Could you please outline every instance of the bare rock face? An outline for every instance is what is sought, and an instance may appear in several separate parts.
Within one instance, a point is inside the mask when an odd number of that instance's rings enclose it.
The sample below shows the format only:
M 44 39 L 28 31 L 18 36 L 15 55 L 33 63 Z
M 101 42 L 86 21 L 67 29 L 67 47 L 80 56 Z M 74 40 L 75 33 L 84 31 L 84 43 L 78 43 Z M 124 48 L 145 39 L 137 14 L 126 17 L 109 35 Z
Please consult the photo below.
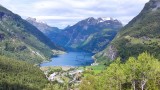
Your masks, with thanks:
M 160 8 L 160 1 L 158 0 L 151 0 L 150 3 L 150 5 L 152 9 L 152 11 L 155 11 Z
M 117 58 L 117 50 L 112 44 L 110 47 L 109 45 L 108 51 L 105 56 L 107 56 L 109 59 L 114 60 Z
M 93 56 L 94 60 L 99 61 L 97 62 L 101 62 L 101 60 L 107 62 L 109 62 L 115 60 L 118 56 L 118 51 L 114 45 L 109 45 L 106 49 L 98 53 Z
M 155 11 L 159 9 L 160 9 L 160 0 L 151 0 L 147 3 L 146 4 L 143 10 L 142 11 L 142 12 L 152 10 L 150 11 Z

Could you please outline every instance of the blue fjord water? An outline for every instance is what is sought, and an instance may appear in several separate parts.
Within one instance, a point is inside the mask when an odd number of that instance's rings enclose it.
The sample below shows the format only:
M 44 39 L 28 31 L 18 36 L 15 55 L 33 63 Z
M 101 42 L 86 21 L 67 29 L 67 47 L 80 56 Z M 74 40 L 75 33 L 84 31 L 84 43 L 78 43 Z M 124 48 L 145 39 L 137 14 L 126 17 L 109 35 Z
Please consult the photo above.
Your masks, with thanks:
M 41 66 L 87 66 L 91 65 L 94 61 L 92 58 L 93 53 L 92 55 L 92 53 L 82 52 L 69 52 L 67 53 L 62 55 L 56 56 L 58 57 L 53 57 L 51 60 L 51 62 L 45 62 L 40 65 Z

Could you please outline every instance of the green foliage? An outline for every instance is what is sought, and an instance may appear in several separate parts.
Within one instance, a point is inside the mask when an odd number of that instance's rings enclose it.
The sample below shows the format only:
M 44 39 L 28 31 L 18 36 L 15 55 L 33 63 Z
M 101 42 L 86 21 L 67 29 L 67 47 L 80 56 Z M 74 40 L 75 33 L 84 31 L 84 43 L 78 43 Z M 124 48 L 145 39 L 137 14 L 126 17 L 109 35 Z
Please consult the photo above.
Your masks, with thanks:
M 96 77 L 92 75 L 88 75 L 87 78 L 86 76 L 84 80 L 83 78 L 83 81 L 80 86 L 80 90 L 103 90 L 101 88 L 101 84 L 97 82 L 99 82 L 99 79 Z
M 145 51 L 152 53 L 158 58 L 160 58 L 160 56 L 158 55 L 160 52 L 159 53 L 160 44 L 156 44 L 152 42 L 159 39 L 160 30 L 159 32 L 160 25 L 157 23 L 160 23 L 160 15 L 159 17 L 160 12 L 159 10 L 155 11 L 154 12 L 149 10 L 150 11 L 142 12 L 135 18 L 123 29 L 120 31 L 119 36 L 121 37 L 117 38 L 116 38 L 115 42 L 119 42 L 120 43 L 116 43 L 118 47 L 121 48 L 121 49 L 119 49 L 119 53 L 127 58 L 132 55 L 136 55 L 136 56 L 141 53 Z M 135 45 L 133 39 L 130 40 L 124 44 L 122 45 L 121 43 L 124 41 L 121 39 L 125 39 L 126 36 L 129 36 L 136 39 L 137 40 L 139 40 Z M 128 51 L 130 52 L 122 52 L 122 49 L 123 49 Z M 156 41 L 157 43 L 160 41 Z M 141 39 L 142 42 L 140 42 Z
M 55 72 L 62 72 L 63 71 L 61 67 L 49 67 L 48 71 L 49 69 L 48 75 L 49 73 L 49 75 L 54 73 Z
M 84 74 L 83 72 L 84 76 L 86 76 L 92 74 L 93 75 L 94 74 L 95 75 L 100 73 L 107 67 L 104 65 L 98 65 L 94 66 L 86 66 L 85 69 Z
M 0 90 L 42 90 L 48 82 L 45 78 L 45 76 L 41 70 L 37 67 L 22 61 L 18 61 L 13 59 L 8 58 L 4 56 L 0 56 Z
M 61 85 L 57 83 L 56 84 L 51 83 L 47 84 L 47 86 L 42 90 L 66 90 L 65 86 L 66 88 L 66 86 Z
M 84 88 L 87 88 L 87 90 L 147 90 L 145 89 L 152 90 L 159 90 L 160 86 L 160 82 L 159 84 L 160 78 L 160 62 L 148 53 L 141 53 L 137 58 L 133 57 L 130 57 L 127 61 L 126 63 L 121 63 L 120 59 L 118 59 L 109 66 L 105 71 L 100 74 L 102 75 L 91 76 L 84 78 L 80 86 L 80 90 L 84 90 Z
M 99 64 L 107 66 L 111 64 L 112 62 L 109 58 L 105 56 L 105 57 L 101 55 L 98 53 L 94 56 Z M 99 57 L 99 55 L 100 55 L 100 56 Z

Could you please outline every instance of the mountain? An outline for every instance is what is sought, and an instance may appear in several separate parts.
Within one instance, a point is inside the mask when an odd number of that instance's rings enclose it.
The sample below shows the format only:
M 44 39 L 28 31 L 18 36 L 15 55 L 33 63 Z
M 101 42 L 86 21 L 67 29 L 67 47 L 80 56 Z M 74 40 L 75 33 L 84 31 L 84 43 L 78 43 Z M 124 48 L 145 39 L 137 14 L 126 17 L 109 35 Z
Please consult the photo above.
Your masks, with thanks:
M 96 53 L 104 49 L 115 36 L 120 28 L 122 27 L 122 23 L 119 21 L 115 19 L 111 18 L 98 18 L 96 19 L 92 17 L 91 17 L 89 18 L 88 18 L 79 22 L 72 26 L 67 26 L 65 29 L 61 30 L 57 28 L 48 26 L 47 24 L 41 23 L 36 21 L 36 19 L 30 18 L 27 19 L 27 21 L 35 26 L 47 36 L 54 42 L 62 47 L 66 48 L 79 49 L 91 52 Z
M 0 6 L 0 49 L 0 55 L 6 55 L 4 56 L 15 58 L 19 60 L 27 61 L 31 63 L 39 63 L 50 58 L 53 54 L 52 50 L 59 50 L 59 47 L 58 47 L 48 38 L 34 26 L 21 18 L 19 15 L 15 14 L 2 6 Z
M 39 29 L 41 32 L 50 37 L 53 33 L 56 33 L 60 32 L 60 29 L 56 27 L 52 27 L 43 22 L 39 22 L 35 19 L 37 18 L 33 18 L 29 17 L 25 20 L 27 21 Z
M 117 33 L 120 28 L 122 27 L 122 23 L 119 21 L 115 19 L 109 18 L 95 18 L 91 17 L 84 20 L 83 20 L 72 26 L 68 27 L 64 30 L 62 31 L 64 32 L 63 35 L 64 35 L 69 39 L 64 43 L 66 47 L 76 48 L 91 52 L 96 53 L 104 49 L 114 37 Z
M 50 40 L 52 40 L 53 43 L 54 41 L 57 45 L 61 45 L 60 42 L 61 44 L 61 40 L 63 42 L 61 39 L 65 39 L 65 36 L 62 35 L 62 30 L 56 27 L 52 27 L 48 25 L 45 23 L 37 21 L 36 18 L 33 18 L 29 17 L 25 20 L 27 21 L 31 24 L 38 28 L 41 32 L 47 36 Z M 62 47 L 64 46 L 60 46 Z
M 51 27 L 48 25 L 44 23 L 39 22 L 34 18 L 27 18 L 27 21 L 33 25 L 35 26 L 48 37 L 54 42 L 62 47 L 66 48 L 79 49 L 91 52 L 96 53 L 104 49 L 115 36 L 116 35 L 118 31 L 122 26 L 121 22 L 115 19 L 111 18 L 98 18 L 96 19 L 92 17 L 91 17 L 89 18 L 88 18 L 79 22 L 72 26 L 67 26 L 65 29 L 61 30 L 55 27 Z
M 160 58 L 160 1 L 158 0 L 150 0 L 149 2 L 145 4 L 145 6 L 141 12 L 134 18 L 123 28 L 120 31 L 117 35 L 116 37 L 106 49 L 94 56 L 99 60 L 104 60 L 109 59 L 113 60 L 117 57 L 121 57 L 123 61 L 124 60 L 126 59 L 130 56 L 137 56 L 141 53 L 146 51 L 152 54 L 157 58 Z

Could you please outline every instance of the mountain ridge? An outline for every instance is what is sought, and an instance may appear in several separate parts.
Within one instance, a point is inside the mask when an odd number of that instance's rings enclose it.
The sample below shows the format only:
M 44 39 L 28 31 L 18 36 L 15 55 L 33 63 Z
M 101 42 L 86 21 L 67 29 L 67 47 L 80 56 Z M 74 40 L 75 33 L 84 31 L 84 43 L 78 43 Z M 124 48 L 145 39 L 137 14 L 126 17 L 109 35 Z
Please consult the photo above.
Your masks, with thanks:
M 19 15 L 15 14 L 9 10 L 1 6 L 0 7 L 0 33 L 1 41 L 0 48 L 1 46 L 1 51 L 0 55 L 5 55 L 8 57 L 14 57 L 19 60 L 25 60 L 32 63 L 40 63 L 41 61 L 48 60 L 53 54 L 53 52 L 51 50 L 51 49 L 60 50 L 60 48 L 50 41 L 51 40 L 47 37 L 34 26 L 21 18 Z
M 156 58 L 160 58 L 159 53 L 159 37 L 160 31 L 159 29 L 160 27 L 158 23 L 160 23 L 159 18 L 160 20 L 159 13 L 160 15 L 160 10 L 159 6 L 160 1 L 158 0 L 151 0 L 147 3 L 146 3 L 142 11 L 134 18 L 123 28 L 120 31 L 115 38 L 107 48 L 101 52 L 95 55 L 96 58 L 100 60 L 104 59 L 109 60 L 113 60 L 118 57 L 121 57 L 123 61 L 124 60 L 125 60 L 130 56 L 135 56 L 135 58 L 139 54 L 146 51 L 153 54 Z
M 80 21 L 74 25 L 64 30 L 66 36 L 66 37 L 70 37 L 66 45 L 67 47 L 76 48 L 87 51 L 91 52 L 96 53 L 100 51 L 105 47 L 106 47 L 109 42 L 111 41 L 118 31 L 122 26 L 121 22 L 117 21 L 119 20 L 109 19 L 104 20 L 101 18 L 96 18 L 90 17 L 86 19 Z
M 121 22 L 116 19 L 110 18 L 97 18 L 89 17 L 89 18 L 82 20 L 71 26 L 68 26 L 64 29 L 60 30 L 56 30 L 52 29 L 50 33 L 53 33 L 49 35 L 45 34 L 54 42 L 56 42 L 56 44 L 68 49 L 69 48 L 79 49 L 95 53 L 100 51 L 108 45 L 109 43 L 114 37 L 120 28 L 123 26 Z M 36 20 L 29 21 L 30 23 L 37 27 L 39 27 L 33 23 L 31 22 L 39 23 L 34 21 Z M 101 40 L 100 41 L 100 42 L 97 41 Z M 46 31 L 48 30 L 47 28 Z M 44 33 L 42 30 L 41 31 Z

